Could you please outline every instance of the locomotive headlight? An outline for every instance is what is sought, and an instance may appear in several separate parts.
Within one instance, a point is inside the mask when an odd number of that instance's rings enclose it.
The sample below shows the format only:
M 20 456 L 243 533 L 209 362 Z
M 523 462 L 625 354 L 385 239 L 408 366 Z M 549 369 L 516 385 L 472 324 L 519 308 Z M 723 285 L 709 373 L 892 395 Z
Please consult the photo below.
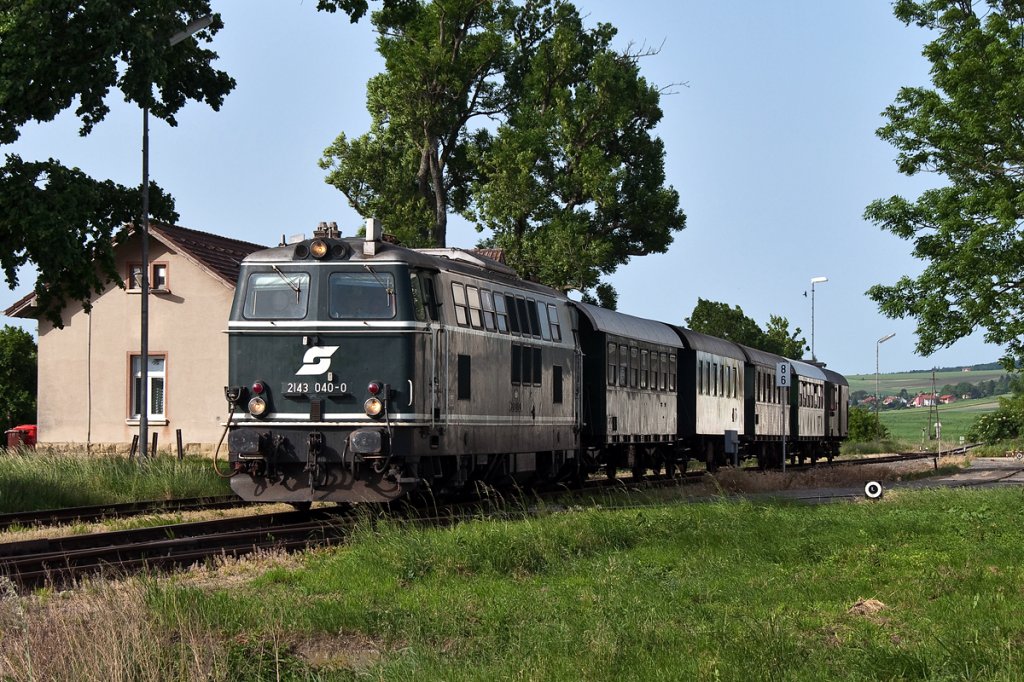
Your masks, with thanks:
M 256 396 L 251 399 L 248 404 L 248 409 L 251 415 L 255 417 L 262 417 L 266 414 L 267 408 L 267 403 L 265 399 L 259 396 Z
M 321 259 L 327 255 L 329 249 L 327 243 L 321 240 L 315 240 L 310 246 L 310 252 L 314 258 Z
M 371 417 L 376 417 L 380 415 L 383 409 L 383 404 L 381 400 L 375 397 L 370 397 L 364 404 L 364 409 L 367 415 Z

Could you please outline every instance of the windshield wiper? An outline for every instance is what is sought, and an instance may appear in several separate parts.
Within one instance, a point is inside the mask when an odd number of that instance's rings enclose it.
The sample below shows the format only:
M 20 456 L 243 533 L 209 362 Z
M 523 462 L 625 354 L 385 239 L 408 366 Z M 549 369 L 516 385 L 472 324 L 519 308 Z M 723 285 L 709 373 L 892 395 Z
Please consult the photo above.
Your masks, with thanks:
M 392 302 L 392 298 L 394 295 L 394 289 L 388 286 L 369 265 L 364 264 L 364 268 L 370 273 L 381 287 L 384 288 L 388 296 L 388 306 L 390 309 Z
M 277 265 L 272 265 L 273 271 L 279 275 L 284 282 L 296 293 L 296 303 L 298 304 L 300 301 L 301 290 L 299 286 L 289 278 L 285 274 Z

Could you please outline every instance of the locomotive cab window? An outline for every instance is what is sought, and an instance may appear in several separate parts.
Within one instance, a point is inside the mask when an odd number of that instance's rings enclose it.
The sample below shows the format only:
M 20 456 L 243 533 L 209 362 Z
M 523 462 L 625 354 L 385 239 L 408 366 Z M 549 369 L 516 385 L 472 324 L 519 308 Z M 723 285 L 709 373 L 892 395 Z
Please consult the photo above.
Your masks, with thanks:
M 395 300 L 395 288 L 393 275 L 385 272 L 369 271 L 365 272 L 333 272 L 329 278 L 329 314 L 332 319 L 393 319 L 396 313 Z
M 276 270 L 271 272 L 259 272 L 251 273 L 247 281 L 243 316 L 248 319 L 303 319 L 306 315 L 310 277 L 308 273 Z

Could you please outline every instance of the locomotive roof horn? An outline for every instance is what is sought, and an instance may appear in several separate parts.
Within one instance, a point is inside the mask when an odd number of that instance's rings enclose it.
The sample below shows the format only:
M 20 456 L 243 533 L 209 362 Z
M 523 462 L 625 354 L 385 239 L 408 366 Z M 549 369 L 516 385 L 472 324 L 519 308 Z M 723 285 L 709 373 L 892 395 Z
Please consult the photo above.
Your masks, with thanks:
M 329 223 L 321 221 L 316 229 L 313 233 L 313 238 L 326 239 L 324 238 L 336 239 L 340 239 L 340 232 L 337 223 L 333 221 Z
M 368 218 L 366 222 L 365 235 L 365 239 L 363 249 L 364 256 L 372 256 L 376 255 L 377 245 L 380 241 L 383 233 L 381 220 L 375 218 Z

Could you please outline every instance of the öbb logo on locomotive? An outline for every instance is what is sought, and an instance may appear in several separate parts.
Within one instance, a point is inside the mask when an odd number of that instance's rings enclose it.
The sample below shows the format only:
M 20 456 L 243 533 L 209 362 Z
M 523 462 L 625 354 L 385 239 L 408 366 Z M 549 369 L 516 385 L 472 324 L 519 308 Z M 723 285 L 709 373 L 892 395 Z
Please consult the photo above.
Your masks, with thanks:
M 337 350 L 339 346 L 328 346 L 324 347 L 313 347 L 308 349 L 303 358 L 303 364 L 295 373 L 296 376 L 310 376 L 321 375 L 325 373 L 330 369 L 332 356 Z
M 309 238 L 251 254 L 242 263 L 229 323 L 228 450 L 233 490 L 246 499 L 304 504 L 313 501 L 387 501 L 425 487 L 438 494 L 463 490 L 477 483 L 500 486 L 579 481 L 597 471 L 672 474 L 698 459 L 710 470 L 750 457 L 764 467 L 780 466 L 784 452 L 795 460 L 833 458 L 847 434 L 848 382 L 823 364 L 782 357 L 660 321 L 641 318 L 569 299 L 564 293 L 521 278 L 489 252 L 455 249 L 409 249 L 382 237 L 379 221 L 369 220 L 365 238 L 344 238 L 324 224 Z M 789 368 L 788 387 L 776 386 L 779 363 Z M 680 316 L 680 311 L 666 310 L 665 318 Z

